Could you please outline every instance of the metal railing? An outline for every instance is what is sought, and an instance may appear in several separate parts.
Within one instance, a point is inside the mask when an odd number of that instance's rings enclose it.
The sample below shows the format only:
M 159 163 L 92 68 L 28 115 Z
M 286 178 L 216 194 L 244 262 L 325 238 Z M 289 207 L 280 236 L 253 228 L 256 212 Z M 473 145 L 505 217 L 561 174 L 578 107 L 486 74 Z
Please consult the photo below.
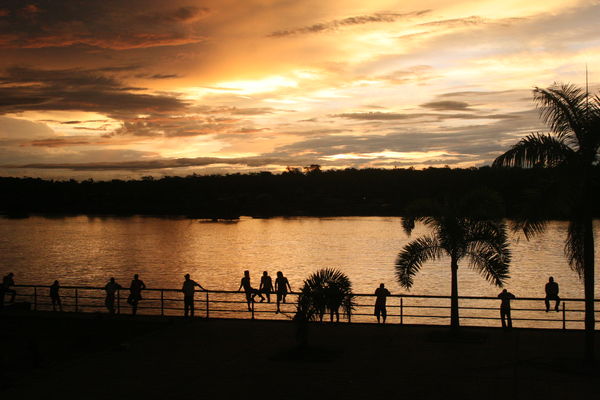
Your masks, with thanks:
M 282 304 L 278 313 L 275 302 L 276 294 L 270 294 L 271 302 L 247 302 L 244 292 L 220 290 L 197 291 L 194 301 L 195 315 L 206 318 L 267 319 L 292 319 L 295 312 L 298 293 L 292 292 L 288 293 L 288 301 Z M 543 298 L 529 298 L 512 299 L 512 319 L 514 327 L 583 329 L 584 299 L 576 298 L 562 298 L 559 310 L 546 312 Z M 401 294 L 389 296 L 387 303 L 387 323 L 446 325 L 450 320 L 450 296 Z M 499 312 L 500 300 L 496 297 L 474 296 L 459 296 L 459 306 L 461 325 L 482 326 L 500 326 L 500 316 Z M 137 306 L 137 314 L 168 316 L 183 315 L 183 296 L 180 290 L 163 288 L 148 288 L 143 291 L 143 298 Z M 79 286 L 60 286 L 60 295 L 63 310 L 73 312 L 107 312 L 104 302 L 106 295 L 103 287 Z M 48 285 L 15 285 L 17 302 L 26 302 L 34 310 L 52 310 L 52 305 Z M 373 312 L 375 294 L 354 294 L 355 308 L 348 322 L 377 323 Z M 130 306 L 125 303 L 129 292 L 127 288 L 116 291 L 115 302 L 115 314 L 131 314 Z M 325 315 L 324 320 L 329 320 L 329 315 Z M 600 300 L 595 300 L 596 305 Z

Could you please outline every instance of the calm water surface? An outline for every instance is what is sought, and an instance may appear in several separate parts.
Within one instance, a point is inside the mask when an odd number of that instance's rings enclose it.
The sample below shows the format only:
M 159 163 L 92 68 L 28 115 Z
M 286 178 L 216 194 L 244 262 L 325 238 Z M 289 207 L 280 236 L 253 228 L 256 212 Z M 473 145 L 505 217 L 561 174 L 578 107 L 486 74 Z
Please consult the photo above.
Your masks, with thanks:
M 124 285 L 128 285 L 132 275 L 138 272 L 148 287 L 179 288 L 186 272 L 208 289 L 237 290 L 243 270 L 250 269 L 254 285 L 258 286 L 260 274 L 266 269 L 273 277 L 280 269 L 287 277 L 295 291 L 309 274 L 319 268 L 336 267 L 348 273 L 356 293 L 372 293 L 381 281 L 394 293 L 449 295 L 450 289 L 448 258 L 426 264 L 416 277 L 414 286 L 409 293 L 394 281 L 394 260 L 405 243 L 428 232 L 423 226 L 417 226 L 410 239 L 403 231 L 399 218 L 372 217 L 243 219 L 236 223 L 209 223 L 186 219 L 139 217 L 118 218 L 78 216 L 59 218 L 32 217 L 25 219 L 0 219 L 0 273 L 15 272 L 17 284 L 49 284 L 56 278 L 64 285 L 104 285 L 109 276 L 113 276 Z M 530 241 L 519 235 L 511 235 L 512 260 L 510 279 L 505 287 L 519 297 L 543 297 L 545 283 L 550 275 L 559 283 L 562 297 L 583 297 L 583 287 L 576 273 L 570 270 L 562 252 L 568 223 L 556 221 L 549 224 L 545 233 Z M 501 290 L 486 281 L 464 262 L 459 271 L 459 291 L 461 295 L 496 296 Z

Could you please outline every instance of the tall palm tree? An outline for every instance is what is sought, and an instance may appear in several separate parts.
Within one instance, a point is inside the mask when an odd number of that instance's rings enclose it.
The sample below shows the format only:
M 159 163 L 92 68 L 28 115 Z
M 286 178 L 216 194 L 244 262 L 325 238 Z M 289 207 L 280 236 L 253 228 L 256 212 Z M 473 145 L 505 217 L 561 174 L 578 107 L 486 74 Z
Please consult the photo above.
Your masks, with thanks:
M 413 285 L 413 278 L 426 261 L 436 260 L 446 256 L 450 257 L 451 279 L 451 326 L 456 329 L 459 325 L 458 288 L 458 274 L 459 262 L 463 259 L 468 259 L 470 267 L 478 272 L 491 283 L 501 287 L 509 276 L 510 251 L 508 247 L 506 227 L 504 223 L 483 218 L 475 214 L 458 212 L 461 208 L 449 202 L 443 205 L 425 206 L 424 212 L 418 213 L 411 212 L 411 216 L 403 217 L 402 221 L 404 229 L 409 236 L 415 226 L 415 222 L 421 222 L 432 229 L 432 234 L 421 237 L 407 244 L 398 255 L 395 266 L 397 279 L 400 285 L 408 289 Z
M 568 195 L 566 202 L 561 201 L 564 212 L 570 221 L 564 251 L 570 266 L 584 280 L 585 306 L 585 359 L 590 363 L 594 361 L 594 238 L 592 222 L 592 205 L 595 199 L 591 197 L 593 181 L 592 171 L 599 161 L 600 135 L 600 97 L 597 95 L 591 98 L 587 91 L 570 84 L 555 84 L 546 89 L 535 88 L 533 92 L 542 119 L 549 127 L 551 132 L 546 134 L 531 134 L 522 139 L 494 161 L 494 166 L 502 167 L 556 167 L 565 179 L 561 179 L 562 189 L 558 194 L 563 196 Z M 515 225 L 515 229 L 522 229 L 527 237 L 543 231 L 545 226 L 545 215 L 539 216 L 534 212 L 519 219 Z M 538 207 L 541 202 L 535 201 L 534 207 Z
M 319 270 L 311 275 L 305 280 L 298 299 L 296 319 L 306 321 L 319 319 L 321 322 L 326 311 L 330 313 L 331 322 L 335 314 L 337 322 L 339 319 L 339 309 L 342 308 L 344 312 L 349 318 L 354 307 L 352 288 L 349 278 L 342 272 L 336 269 L 328 268 Z

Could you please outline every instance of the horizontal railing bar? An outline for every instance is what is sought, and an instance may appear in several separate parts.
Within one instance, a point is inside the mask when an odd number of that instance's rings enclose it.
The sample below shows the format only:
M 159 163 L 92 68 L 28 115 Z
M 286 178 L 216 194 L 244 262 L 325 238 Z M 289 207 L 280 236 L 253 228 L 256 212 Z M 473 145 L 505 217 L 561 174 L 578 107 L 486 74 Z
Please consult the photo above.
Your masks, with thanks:
M 402 294 L 392 294 L 387 297 L 398 298 L 413 298 L 436 299 L 450 299 L 452 296 L 442 295 L 424 295 Z M 208 289 L 196 291 L 197 293 L 236 294 L 244 294 L 244 292 L 231 290 L 214 290 Z M 499 301 L 498 297 L 482 296 L 458 296 L 459 300 L 494 300 Z M 67 285 L 59 287 L 62 289 L 95 290 L 104 290 L 104 287 L 86 286 L 65 286 Z M 181 289 L 161 288 L 145 288 L 144 291 L 170 292 L 181 293 Z M 511 301 L 542 301 L 546 298 L 540 297 L 519 297 Z M 44 288 L 49 289 L 51 285 L 18 284 L 13 287 Z M 376 297 L 376 295 L 371 293 L 358 293 L 353 295 L 356 297 Z M 561 298 L 561 301 L 573 301 L 582 302 L 586 299 L 578 298 Z M 301 292 L 288 292 L 287 295 L 299 295 Z M 121 290 L 123 292 L 130 290 L 124 286 Z M 600 299 L 595 299 L 594 302 L 600 302 Z M 276 292 L 271 292 L 271 294 L 276 294 Z

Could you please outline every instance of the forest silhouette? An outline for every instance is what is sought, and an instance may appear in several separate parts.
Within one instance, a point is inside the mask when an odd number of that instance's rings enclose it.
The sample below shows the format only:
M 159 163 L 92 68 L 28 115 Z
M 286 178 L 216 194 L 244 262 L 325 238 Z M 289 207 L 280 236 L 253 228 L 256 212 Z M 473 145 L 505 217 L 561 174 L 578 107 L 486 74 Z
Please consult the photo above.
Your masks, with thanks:
M 458 168 L 396 169 L 356 169 L 334 170 L 309 169 L 305 172 L 295 169 L 278 174 L 267 172 L 245 174 L 173 176 L 158 179 L 150 177 L 134 180 L 117 180 L 105 181 L 47 180 L 36 178 L 0 178 L 0 191 L 5 194 L 0 199 L 0 213 L 14 217 L 25 217 L 30 214 L 164 215 L 214 219 L 232 219 L 243 215 L 258 217 L 293 216 L 403 216 L 410 204 L 417 201 L 453 198 L 475 189 L 484 189 L 496 193 L 503 205 L 500 217 L 514 217 L 519 215 L 531 189 L 531 182 L 550 186 L 562 172 L 560 168 L 500 168 L 482 167 L 463 169 Z M 569 217 L 567 210 L 549 197 L 546 204 L 537 210 L 543 210 L 543 218 L 564 219 Z M 591 168 L 592 182 L 600 182 L 600 166 Z M 600 203 L 596 202 L 591 209 L 593 216 L 600 217 Z M 592 198 L 599 198 L 600 189 L 597 185 L 591 188 Z

